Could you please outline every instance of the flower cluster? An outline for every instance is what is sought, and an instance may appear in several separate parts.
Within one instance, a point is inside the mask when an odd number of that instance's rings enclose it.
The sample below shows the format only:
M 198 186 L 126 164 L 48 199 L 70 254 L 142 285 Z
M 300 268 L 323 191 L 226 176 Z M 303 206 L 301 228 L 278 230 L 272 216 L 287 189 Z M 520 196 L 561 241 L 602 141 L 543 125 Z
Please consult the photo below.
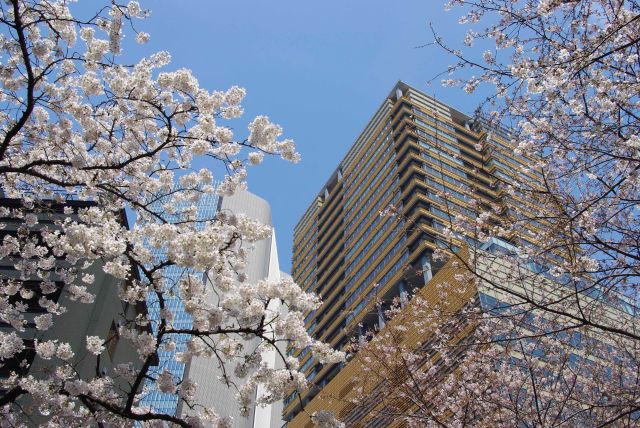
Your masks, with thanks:
M 196 210 L 203 198 L 216 192 L 227 196 L 246 186 L 247 165 L 256 165 L 271 154 L 296 163 L 300 158 L 291 139 L 281 139 L 282 129 L 263 115 L 250 121 L 245 136 L 234 121 L 242 117 L 245 89 L 235 86 L 219 92 L 204 89 L 189 69 L 169 70 L 170 54 L 161 51 L 126 67 L 118 63 L 126 34 L 133 32 L 137 43 L 146 43 L 151 36 L 135 30 L 133 21 L 149 15 L 137 1 L 109 3 L 87 19 L 75 19 L 69 2 L 54 0 L 15 0 L 0 7 L 4 29 L 1 38 L 0 100 L 0 190 L 9 203 L 0 210 L 6 232 L 0 242 L 0 256 L 16 273 L 0 276 L 0 320 L 13 330 L 0 332 L 0 364 L 11 367 L 12 374 L 1 381 L 6 400 L 0 416 L 17 426 L 33 417 L 44 418 L 54 425 L 82 426 L 95 425 L 121 426 L 140 421 L 227 427 L 233 423 L 210 408 L 187 419 L 159 414 L 138 405 L 145 380 L 152 377 L 142 369 L 151 366 L 158 351 L 175 351 L 174 331 L 189 338 L 188 348 L 179 356 L 186 360 L 194 356 L 221 357 L 220 362 L 244 377 L 250 385 L 265 384 L 273 401 L 296 379 L 296 386 L 305 383 L 290 360 L 280 372 L 263 367 L 258 350 L 248 350 L 243 342 L 258 338 L 273 347 L 279 340 L 311 345 L 329 362 L 341 356 L 308 337 L 300 313 L 318 305 L 317 297 L 305 293 L 292 281 L 247 283 L 244 272 L 252 243 L 269 238 L 271 230 L 248 217 L 226 213 L 205 217 Z M 63 341 L 58 336 L 74 327 L 59 322 L 65 314 L 71 316 L 81 305 L 105 305 L 106 296 L 117 296 L 126 303 L 108 331 L 86 331 L 85 341 Z M 157 374 L 157 388 L 196 407 L 197 384 L 178 380 L 162 367 Z M 165 304 L 179 293 L 194 324 L 185 326 Z M 286 322 L 265 309 L 272 300 L 283 301 L 289 312 Z M 117 361 L 120 346 L 128 346 L 140 357 L 124 363 Z M 132 212 L 137 224 L 132 228 L 123 217 Z M 168 272 L 186 272 L 177 283 Z M 208 272 L 207 281 L 192 272 Z M 214 177 L 222 185 L 213 188 Z

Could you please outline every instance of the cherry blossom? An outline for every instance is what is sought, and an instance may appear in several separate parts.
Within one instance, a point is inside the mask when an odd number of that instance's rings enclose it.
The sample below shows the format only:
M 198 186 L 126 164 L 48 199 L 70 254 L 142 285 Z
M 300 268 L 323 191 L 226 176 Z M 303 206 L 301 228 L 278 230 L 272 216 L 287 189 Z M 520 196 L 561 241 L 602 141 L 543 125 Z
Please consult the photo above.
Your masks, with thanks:
M 362 365 L 356 383 L 360 386 L 352 397 L 353 414 L 366 415 L 366 422 L 382 424 L 400 420 L 411 426 L 636 426 L 640 404 L 637 400 L 639 363 L 638 308 L 639 177 L 640 153 L 637 148 L 638 122 L 640 6 L 636 1 L 494 0 L 451 0 L 445 6 L 462 14 L 461 49 L 432 25 L 436 44 L 454 59 L 442 83 L 473 94 L 486 89 L 489 94 L 478 110 L 478 130 L 483 140 L 475 147 L 489 165 L 497 158 L 495 133 L 501 133 L 509 151 L 510 175 L 493 175 L 496 198 L 490 205 L 468 188 L 464 194 L 475 209 L 475 216 L 453 216 L 442 232 L 447 243 L 433 254 L 434 260 L 455 271 L 451 278 L 424 285 L 438 298 L 430 299 L 416 291 L 409 312 L 400 301 L 387 312 L 388 324 L 367 343 L 355 343 L 351 364 Z M 453 312 L 445 303 L 463 299 L 459 290 L 477 287 L 479 297 Z M 501 248 L 491 253 L 481 252 L 492 242 Z M 420 337 L 419 343 L 407 343 L 406 337 Z M 482 259 L 492 259 L 492 269 L 487 269 Z
M 135 421 L 152 425 L 170 423 L 180 426 L 231 426 L 233 422 L 208 408 L 186 418 L 158 413 L 138 404 L 158 350 L 175 349 L 174 334 L 188 335 L 190 345 L 179 357 L 206 356 L 242 373 L 247 385 L 230 385 L 246 408 L 254 404 L 248 391 L 263 383 L 269 393 L 257 399 L 261 404 L 280 400 L 288 387 L 302 387 L 306 381 L 296 362 L 281 355 L 285 368 L 274 370 L 260 363 L 261 348 L 248 350 L 242 343 L 257 337 L 274 350 L 280 342 L 312 347 L 326 361 L 338 361 L 343 355 L 314 340 L 306 333 L 301 313 L 319 306 L 318 297 L 304 292 L 290 280 L 248 283 L 243 272 L 252 243 L 270 237 L 271 229 L 243 215 L 223 213 L 201 219 L 196 208 L 202 197 L 216 192 L 227 196 L 246 186 L 247 166 L 260 164 L 265 156 L 276 156 L 293 163 L 300 159 L 292 140 L 281 138 L 284 130 L 262 115 L 241 125 L 245 89 L 235 86 L 220 91 L 203 88 L 189 69 L 170 70 L 171 54 L 161 51 L 127 65 L 120 60 L 130 38 L 142 44 L 151 36 L 135 30 L 135 21 L 149 15 L 140 2 L 104 2 L 95 13 L 76 17 L 73 2 L 62 0 L 11 0 L 0 6 L 2 65 L 0 72 L 0 190 L 15 204 L 0 208 L 0 216 L 18 223 L 15 233 L 6 234 L 0 242 L 0 257 L 13 263 L 19 278 L 0 277 L 0 319 L 14 330 L 0 332 L 0 365 L 35 350 L 37 363 L 1 380 L 0 419 L 21 426 L 32 414 L 54 426 L 130 425 Z M 62 290 L 74 305 L 97 304 L 97 268 L 118 281 L 115 295 L 133 307 L 155 304 L 160 317 L 153 321 L 145 311 L 119 321 L 110 338 L 90 334 L 81 350 L 65 342 L 28 336 L 53 331 L 60 316 L 70 309 L 55 297 Z M 176 394 L 187 406 L 198 409 L 196 383 L 174 379 L 164 371 L 156 374 L 159 389 Z M 105 362 L 113 335 L 136 349 L 139 359 L 109 367 Z M 192 328 L 179 328 L 164 303 L 179 289 L 188 314 L 194 319 Z M 27 324 L 25 299 L 32 299 L 44 312 L 35 319 L 35 330 Z M 278 299 L 289 310 L 286 317 L 265 310 L 271 300 Z M 166 271 L 173 268 L 189 272 L 208 272 L 207 277 L 186 273 L 177 284 Z M 90 378 L 73 370 L 78 360 L 95 365 Z M 27 288 L 25 280 L 38 279 L 39 289 Z M 134 228 L 122 221 L 124 211 L 135 221 Z

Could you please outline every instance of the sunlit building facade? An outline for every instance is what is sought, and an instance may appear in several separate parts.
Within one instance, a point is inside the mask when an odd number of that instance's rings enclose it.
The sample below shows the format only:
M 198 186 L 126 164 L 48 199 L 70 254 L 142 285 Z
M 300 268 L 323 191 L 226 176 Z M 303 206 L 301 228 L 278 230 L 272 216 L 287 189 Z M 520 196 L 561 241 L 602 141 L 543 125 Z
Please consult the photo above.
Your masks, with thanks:
M 205 408 L 212 408 L 220 415 L 233 418 L 233 426 L 240 428 L 278 428 L 282 425 L 281 410 L 277 405 L 250 408 L 246 415 L 242 412 L 235 395 L 236 391 L 221 380 L 226 377 L 230 384 L 240 385 L 244 380 L 237 377 L 228 366 L 226 373 L 220 366 L 216 358 L 194 357 L 186 365 L 183 376 L 198 384 L 198 388 L 194 401 Z M 254 243 L 247 257 L 246 267 L 243 272 L 248 283 L 255 283 L 262 280 L 278 281 L 281 277 L 278 258 L 275 231 L 272 231 L 271 237 Z M 249 192 L 238 190 L 234 195 L 219 197 L 218 210 L 228 213 L 243 214 L 266 225 L 272 225 L 271 210 L 269 203 L 263 199 Z M 262 361 L 272 367 L 278 367 L 279 362 L 275 350 L 262 354 Z M 259 338 L 248 339 L 242 338 L 245 349 L 254 349 L 261 343 Z M 192 410 L 179 403 L 177 414 L 182 417 L 188 416 Z M 271 302 L 269 306 L 270 310 L 277 312 L 281 309 L 276 302 Z M 208 296 L 212 299 L 216 298 L 215 293 Z M 210 283 L 215 290 L 216 283 Z M 216 305 L 216 301 L 210 303 Z
M 521 171 L 531 161 L 514 153 L 505 130 L 490 127 L 485 120 L 467 115 L 399 81 L 389 94 L 295 227 L 292 269 L 293 278 L 306 290 L 322 296 L 323 306 L 305 316 L 306 328 L 314 337 L 329 343 L 336 349 L 343 349 L 365 332 L 381 328 L 385 325 L 384 311 L 393 298 L 404 299 L 408 291 L 423 287 L 443 266 L 432 257 L 437 248 L 456 251 L 469 244 L 480 244 L 474 236 L 458 237 L 452 241 L 446 232 L 456 216 L 472 222 L 480 211 L 491 211 L 498 204 L 506 205 L 500 182 L 509 182 L 513 173 L 530 174 L 533 181 L 537 179 L 535 171 Z M 290 353 L 301 357 L 301 366 L 313 387 L 300 394 L 292 391 L 285 401 L 284 418 L 293 426 L 302 426 L 303 417 L 295 418 L 342 369 L 343 365 L 321 365 L 304 349 L 289 349 Z M 531 239 L 525 233 L 512 240 Z
M 172 336 L 176 346 L 173 351 L 163 350 L 158 352 L 159 364 L 148 371 L 152 378 L 167 370 L 178 380 L 188 378 L 199 385 L 194 401 L 206 408 L 213 408 L 219 415 L 233 418 L 235 427 L 255 428 L 260 427 L 281 427 L 281 409 L 278 405 L 255 409 L 249 409 L 248 415 L 243 415 L 235 396 L 235 391 L 221 380 L 224 373 L 215 359 L 200 357 L 195 357 L 185 363 L 178 361 L 175 355 L 185 351 L 190 337 L 186 334 Z M 237 190 L 233 196 L 219 196 L 214 193 L 203 196 L 198 205 L 198 220 L 212 219 L 219 211 L 234 214 L 243 214 L 266 225 L 272 225 L 271 209 L 267 201 L 247 191 Z M 248 255 L 247 265 L 244 271 L 248 282 L 253 283 L 266 279 L 279 280 L 282 274 L 279 269 L 275 231 L 270 238 L 254 243 Z M 181 403 L 177 394 L 164 393 L 158 390 L 154 382 L 148 381 L 140 404 L 161 413 L 185 417 L 192 411 Z M 166 305 L 174 314 L 174 327 L 180 329 L 189 329 L 192 325 L 191 317 L 185 310 L 179 295 L 166 298 Z M 171 267 L 164 271 L 169 284 L 175 284 L 189 272 L 175 267 Z M 149 298 L 149 311 L 152 319 L 159 319 L 159 309 L 155 298 L 152 294 Z M 263 355 L 263 361 L 275 367 L 278 361 L 275 355 Z M 248 348 L 253 348 L 259 345 L 257 338 L 244 344 Z M 229 372 L 229 382 L 234 384 L 242 381 Z M 215 289 L 216 284 L 209 284 Z M 274 306 L 273 311 L 280 310 Z

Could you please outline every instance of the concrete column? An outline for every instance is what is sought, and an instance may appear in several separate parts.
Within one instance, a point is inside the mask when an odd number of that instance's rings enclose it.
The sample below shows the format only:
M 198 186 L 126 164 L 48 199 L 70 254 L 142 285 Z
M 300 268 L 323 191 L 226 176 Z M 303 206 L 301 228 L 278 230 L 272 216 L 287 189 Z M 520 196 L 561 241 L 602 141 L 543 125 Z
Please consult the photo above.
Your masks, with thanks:
M 380 329 L 384 328 L 385 324 L 385 318 L 381 303 L 376 305 L 376 306 L 378 318 L 378 325 L 379 329 Z
M 428 256 L 422 256 L 421 261 L 422 267 L 423 277 L 425 284 L 430 281 L 433 276 L 432 271 L 431 264 Z

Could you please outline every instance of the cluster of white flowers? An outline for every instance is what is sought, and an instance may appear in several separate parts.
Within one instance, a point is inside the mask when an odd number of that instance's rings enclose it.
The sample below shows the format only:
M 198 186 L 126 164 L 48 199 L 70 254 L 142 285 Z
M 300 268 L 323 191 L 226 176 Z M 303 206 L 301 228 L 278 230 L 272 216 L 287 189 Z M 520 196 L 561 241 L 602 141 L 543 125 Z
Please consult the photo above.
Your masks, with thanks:
M 192 401 L 196 393 L 197 385 L 195 382 L 190 379 L 186 378 L 180 384 L 178 393 L 179 393 L 180 398 L 186 401 Z
M 321 410 L 314 412 L 311 416 L 311 420 L 317 427 L 322 428 L 344 428 L 345 424 L 341 422 L 336 418 L 334 414 L 328 411 Z
M 43 359 L 48 360 L 52 358 L 55 354 L 57 349 L 56 342 L 51 340 L 42 342 L 35 340 L 35 349 L 38 356 Z
M 70 344 L 66 343 L 60 343 L 57 348 L 56 355 L 56 356 L 62 360 L 67 361 L 71 360 L 74 356 L 74 353 L 72 349 Z
M 122 337 L 131 341 L 141 359 L 144 359 L 156 352 L 157 340 L 151 333 L 145 331 L 141 332 L 128 328 L 122 327 L 119 329 L 119 333 Z
M 96 336 L 86 336 L 86 347 L 89 352 L 94 355 L 100 355 L 105 349 L 103 342 L 104 342 L 100 337 Z
M 248 132 L 233 122 L 242 115 L 246 90 L 236 86 L 218 92 L 202 88 L 190 69 L 166 70 L 171 58 L 167 52 L 159 52 L 126 67 L 117 63 L 126 33 L 131 31 L 137 43 L 146 43 L 151 36 L 135 30 L 131 20 L 147 17 L 147 11 L 136 1 L 109 4 L 85 22 L 73 18 L 67 2 L 52 0 L 24 0 L 16 12 L 9 8 L 3 25 L 16 24 L 0 38 L 4 65 L 0 73 L 4 90 L 0 112 L 4 139 L 0 147 L 0 189 L 6 197 L 23 199 L 22 207 L 0 209 L 0 217 L 15 219 L 16 233 L 7 233 L 0 243 L 0 258 L 12 260 L 20 279 L 0 277 L 0 320 L 11 325 L 14 331 L 0 332 L 0 363 L 14 358 L 27 349 L 48 362 L 46 372 L 11 377 L 2 387 L 30 395 L 41 414 L 79 426 L 98 424 L 125 426 L 130 415 L 152 414 L 153 410 L 136 406 L 145 376 L 140 367 L 151 364 L 158 351 L 176 351 L 176 342 L 166 333 L 181 327 L 167 306 L 157 308 L 158 320 L 142 309 L 152 295 L 159 306 L 179 294 L 193 322 L 188 348 L 178 356 L 185 362 L 193 356 L 216 357 L 249 383 L 248 392 L 259 383 L 268 385 L 269 396 L 264 401 L 280 399 L 288 388 L 306 385 L 293 360 L 285 362 L 291 369 L 273 372 L 262 366 L 259 350 L 248 350 L 244 342 L 258 336 L 271 344 L 276 340 L 291 341 L 300 346 L 311 345 L 322 361 L 335 362 L 343 356 L 312 340 L 305 330 L 301 313 L 317 307 L 319 298 L 303 291 L 291 280 L 248 283 L 244 273 L 251 244 L 270 237 L 272 229 L 243 215 L 225 213 L 203 219 L 197 208 L 203 196 L 215 192 L 226 196 L 246 187 L 247 165 L 259 165 L 268 154 L 296 163 L 300 158 L 292 140 L 282 138 L 282 128 L 261 115 L 250 121 Z M 57 331 L 59 316 L 81 304 L 103 304 L 96 299 L 112 281 L 101 281 L 102 273 L 118 280 L 117 295 L 128 304 L 118 319 L 117 339 L 136 350 L 141 360 L 120 364 L 111 370 L 104 363 L 108 331 L 90 333 L 84 350 L 47 336 Z M 160 369 L 156 387 L 191 403 L 196 395 L 196 385 Z M 219 427 L 232 426 L 232 422 L 210 410 L 188 419 L 196 427 L 206 422 Z M 290 312 L 283 319 L 265 309 L 271 300 L 282 300 Z M 198 274 L 185 274 L 178 283 L 167 274 L 168 269 L 208 273 L 207 283 Z M 79 398 L 95 400 L 95 408 L 107 409 L 94 416 Z M 34 328 L 25 314 L 33 304 L 44 310 L 33 318 Z M 137 224 L 131 229 L 123 218 L 125 212 L 133 212 Z M 27 407 L 11 407 L 10 411 L 30 418 Z M 87 371 L 73 370 L 78 361 L 95 367 Z M 24 279 L 35 281 L 40 286 L 24 286 Z M 212 185 L 214 177 L 223 183 L 215 190 Z M 239 329 L 244 330 L 241 335 L 224 334 Z M 29 336 L 43 340 L 23 341 Z
M 52 314 L 48 313 L 46 314 L 45 314 L 34 317 L 34 321 L 38 330 L 45 331 L 49 329 L 53 324 L 53 319 Z
M 175 393 L 176 387 L 173 376 L 168 370 L 164 370 L 157 378 L 157 385 L 159 390 L 164 393 Z
M 16 354 L 22 351 L 25 347 L 23 342 L 21 338 L 14 332 L 8 333 L 0 332 L 0 359 L 5 360 L 12 358 Z
M 199 420 L 196 422 L 199 424 L 205 424 L 214 428 L 230 428 L 234 426 L 233 419 L 229 416 L 219 416 L 213 409 L 205 408 L 199 414 Z
M 257 147 L 269 153 L 280 153 L 283 159 L 295 162 L 299 161 L 300 157 L 296 151 L 292 141 L 287 139 L 278 142 L 277 139 L 282 133 L 282 128 L 270 122 L 267 116 L 258 116 L 249 125 L 250 134 L 247 140 Z

